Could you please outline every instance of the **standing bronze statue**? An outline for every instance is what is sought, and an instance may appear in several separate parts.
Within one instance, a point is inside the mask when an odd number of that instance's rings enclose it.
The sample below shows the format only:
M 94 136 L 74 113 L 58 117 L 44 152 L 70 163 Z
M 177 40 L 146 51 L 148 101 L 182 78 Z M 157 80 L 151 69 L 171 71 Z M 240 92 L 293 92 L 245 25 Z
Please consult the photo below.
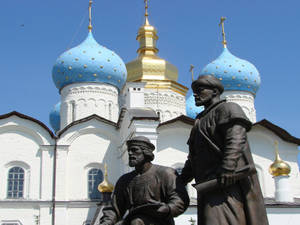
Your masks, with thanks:
M 192 83 L 196 106 L 204 106 L 205 110 L 197 116 L 188 141 L 189 149 L 189 153 L 188 158 L 182 171 L 181 178 L 184 184 L 191 182 L 193 178 L 197 182 L 195 186 L 198 191 L 198 225 L 268 225 L 268 222 L 262 194 L 247 139 L 247 133 L 251 128 L 251 123 L 248 119 L 239 105 L 225 100 L 220 100 L 220 96 L 225 89 L 218 79 L 211 75 L 200 76 L 200 77 Z
M 111 225 L 115 224 L 122 225 L 174 225 L 174 220 L 173 218 L 183 213 L 189 205 L 189 198 L 185 188 L 174 169 L 153 164 L 151 162 L 154 158 L 153 150 L 156 148 L 147 138 L 141 136 L 133 138 L 127 142 L 129 161 L 129 167 L 135 167 L 134 171 L 121 176 L 116 185 L 112 198 L 111 204 L 103 209 L 103 215 L 100 221 L 100 225 Z M 126 212 L 128 212 L 127 216 L 123 218 Z

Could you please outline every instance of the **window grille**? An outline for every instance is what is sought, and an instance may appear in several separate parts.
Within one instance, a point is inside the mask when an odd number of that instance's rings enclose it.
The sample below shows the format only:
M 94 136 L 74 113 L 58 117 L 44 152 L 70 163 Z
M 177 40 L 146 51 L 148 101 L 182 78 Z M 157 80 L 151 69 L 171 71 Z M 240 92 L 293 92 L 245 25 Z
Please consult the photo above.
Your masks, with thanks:
M 7 186 L 8 184 L 7 193 L 7 198 L 17 199 L 18 198 L 23 198 L 24 190 L 24 169 L 23 169 L 20 167 L 14 167 L 10 169 L 8 173 L 8 179 Z M 13 225 L 16 223 L 12 223 Z
M 101 198 L 101 194 L 98 190 L 98 186 L 103 180 L 103 174 L 101 170 L 100 169 L 92 168 L 88 173 L 88 195 L 90 199 L 99 199 Z

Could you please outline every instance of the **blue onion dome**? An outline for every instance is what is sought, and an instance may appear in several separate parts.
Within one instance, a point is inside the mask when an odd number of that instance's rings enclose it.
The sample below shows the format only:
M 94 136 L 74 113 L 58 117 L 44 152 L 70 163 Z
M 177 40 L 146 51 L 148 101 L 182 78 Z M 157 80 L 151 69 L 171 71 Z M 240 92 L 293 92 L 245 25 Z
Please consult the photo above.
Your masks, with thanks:
M 59 131 L 60 129 L 60 114 L 61 102 L 58 102 L 51 111 L 49 115 L 49 119 L 51 127 L 53 128 L 55 132 Z
M 94 38 L 91 31 L 89 32 L 87 38 L 79 45 L 65 52 L 57 59 L 52 71 L 53 80 L 57 88 L 60 90 L 64 87 L 69 84 L 87 82 L 97 82 L 110 84 L 116 87 L 121 90 L 124 85 L 127 78 L 127 72 L 125 64 L 122 60 L 117 54 L 103 46 L 99 45 Z
M 261 79 L 258 71 L 254 65 L 247 61 L 239 58 L 231 54 L 227 47 L 225 47 L 221 55 L 217 59 L 205 66 L 203 70 L 201 71 L 200 76 L 209 74 L 213 75 L 219 79 L 222 83 L 224 85 L 224 89 L 228 91 L 237 91 L 235 90 L 251 92 L 255 96 L 257 91 L 260 87 Z
M 186 103 L 186 113 L 188 117 L 195 119 L 198 114 L 204 110 L 204 107 L 203 106 L 199 107 L 195 105 L 195 99 L 193 95 L 193 94 L 187 98 Z

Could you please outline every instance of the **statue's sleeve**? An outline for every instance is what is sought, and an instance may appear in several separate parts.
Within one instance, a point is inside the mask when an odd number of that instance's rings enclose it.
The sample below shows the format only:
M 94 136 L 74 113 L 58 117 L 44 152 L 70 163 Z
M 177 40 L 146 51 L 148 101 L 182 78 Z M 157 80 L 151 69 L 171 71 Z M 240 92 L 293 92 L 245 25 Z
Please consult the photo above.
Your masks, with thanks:
M 245 146 L 247 141 L 246 130 L 241 124 L 234 124 L 224 127 L 224 140 L 223 157 L 222 161 L 221 168 L 229 171 L 233 171 L 237 170 L 238 162 L 243 155 L 243 151 L 244 147 Z
M 193 175 L 192 171 L 191 162 L 188 156 L 188 159 L 187 159 L 180 175 L 181 176 L 179 176 L 183 184 L 186 185 L 193 180 Z
M 167 200 L 167 204 L 170 209 L 170 213 L 172 217 L 175 217 L 181 214 L 186 210 L 189 205 L 189 197 L 184 185 L 183 184 L 181 180 L 174 169 L 169 169 L 166 174 L 164 178 L 165 183 L 164 187 L 165 187 L 166 196 Z
M 126 200 L 124 194 L 125 185 L 123 180 L 121 179 L 120 178 L 116 185 L 112 197 L 112 199 L 108 206 L 104 207 L 103 211 L 103 215 L 100 220 L 100 225 L 113 225 L 120 220 L 121 220 L 126 211 Z
M 227 102 L 218 107 L 215 117 L 216 115 L 216 122 L 218 127 L 226 126 L 229 124 L 239 123 L 240 124 L 244 127 L 245 127 L 246 131 L 249 131 L 251 129 L 252 125 L 248 118 L 245 114 L 241 107 L 237 104 L 232 102 Z
M 191 133 L 187 143 L 189 147 L 189 153 L 186 161 L 180 175 L 180 179 L 181 179 L 184 185 L 186 185 L 193 180 L 194 176 L 193 175 L 191 163 L 192 153 L 192 140 L 195 139 L 195 125 L 191 131 Z M 196 125 L 196 122 L 195 123 Z
M 218 124 L 224 138 L 223 141 L 224 145 L 222 149 L 223 153 L 223 157 L 222 161 L 221 168 L 230 171 L 235 171 L 237 168 L 239 159 L 243 156 L 243 151 L 247 143 L 247 130 L 251 130 L 251 123 L 246 116 L 240 106 L 234 103 L 227 103 L 223 105 L 220 112 Z

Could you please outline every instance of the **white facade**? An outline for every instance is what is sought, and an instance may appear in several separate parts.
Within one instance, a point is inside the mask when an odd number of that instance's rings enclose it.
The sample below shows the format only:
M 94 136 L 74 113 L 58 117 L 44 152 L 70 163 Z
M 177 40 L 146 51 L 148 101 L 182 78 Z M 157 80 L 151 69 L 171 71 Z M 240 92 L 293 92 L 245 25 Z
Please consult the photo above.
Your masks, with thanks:
M 184 95 L 174 91 L 170 89 L 149 88 L 145 88 L 146 82 L 127 82 L 123 90 L 123 96 L 124 106 L 127 108 L 143 107 L 147 107 L 152 109 L 156 112 L 160 119 L 160 122 L 164 122 L 175 118 L 182 115 L 186 115 L 186 100 Z
M 256 112 L 254 103 L 255 97 L 252 93 L 244 91 L 224 91 L 222 95 L 221 96 L 222 99 L 226 99 L 229 102 L 234 102 L 240 105 L 246 115 L 252 123 L 255 123 L 256 121 Z
M 46 129 L 36 122 L 20 117 L 13 113 L 11 116 L 0 121 L 0 141 L 1 145 L 0 158 L 0 176 L 2 181 L 0 187 L 0 224 L 4 223 L 14 222 L 18 224 L 35 224 L 35 221 L 40 219 L 46 222 L 42 224 L 51 224 L 51 203 L 53 191 L 52 187 L 53 183 L 53 157 L 55 141 L 51 135 Z M 15 199 L 8 199 L 8 175 L 10 170 L 17 167 L 22 168 L 24 172 L 23 193 L 23 197 Z
M 144 82 L 127 82 L 122 91 L 112 85 L 99 82 L 89 83 L 85 82 L 70 84 L 61 89 L 60 129 L 55 135 L 41 122 L 22 114 L 15 112 L 0 116 L 0 225 L 16 224 L 21 225 L 90 225 L 96 211 L 99 200 L 99 194 L 97 186 L 103 177 L 104 165 L 108 166 L 109 181 L 115 184 L 120 176 L 132 170 L 128 165 L 128 158 L 126 150 L 126 141 L 135 136 L 147 136 L 156 147 L 154 163 L 180 170 L 183 166 L 188 154 L 187 142 L 194 120 L 186 116 L 185 88 L 181 93 L 171 86 L 155 87 L 148 88 Z M 270 225 L 297 224 L 300 219 L 300 195 L 299 168 L 297 163 L 298 149 L 300 139 L 290 136 L 287 132 L 265 120 L 255 124 L 248 134 L 248 138 L 266 204 Z M 254 104 L 254 97 L 250 92 L 236 91 L 225 91 L 222 97 L 232 102 L 239 104 L 252 122 L 256 122 L 256 112 Z M 279 142 L 279 153 L 282 159 L 291 166 L 291 173 L 289 177 L 279 178 L 274 179 L 268 171 L 275 158 L 274 141 Z M 197 220 L 197 210 L 196 203 L 197 193 L 190 183 L 187 187 L 191 200 L 191 204 L 187 211 L 175 220 L 177 225 L 188 225 Z M 280 192 L 281 196 L 285 196 L 286 192 L 290 192 L 289 203 L 278 202 L 275 194 Z
M 150 89 L 145 89 L 144 102 L 145 100 L 145 106 L 154 109 L 158 114 L 160 118 L 160 121 L 163 122 L 173 119 L 181 115 L 186 115 L 185 96 L 176 92 L 172 90 L 164 89 L 152 89 L 148 88 Z
M 147 108 L 133 108 L 122 110 L 118 124 L 95 115 L 87 117 L 76 122 L 71 126 L 57 133 L 57 139 L 38 121 L 17 113 L 12 113 L 0 118 L 0 142 L 3 149 L 0 153 L 0 176 L 4 181 L 8 181 L 9 170 L 14 167 L 24 168 L 24 193 L 22 198 L 8 198 L 8 182 L 0 182 L 0 224 L 6 221 L 22 224 L 37 224 L 50 225 L 55 218 L 55 224 L 75 225 L 88 224 L 92 219 L 96 210 L 96 201 L 89 199 L 88 184 L 88 172 L 92 169 L 99 169 L 103 171 L 104 164 L 108 163 L 109 179 L 114 185 L 121 175 L 131 170 L 127 165 L 126 140 L 133 136 L 143 135 L 148 137 L 156 147 L 154 163 L 172 167 L 177 169 L 182 167 L 186 159 L 188 151 L 187 140 L 194 120 L 182 116 L 164 123 L 160 123 L 154 110 Z M 300 198 L 299 170 L 297 163 L 298 146 L 283 139 L 272 130 L 258 122 L 249 133 L 249 140 L 256 166 L 258 171 L 263 193 L 266 198 L 275 199 L 275 185 L 273 177 L 267 172 L 275 157 L 274 140 L 278 141 L 281 158 L 291 165 L 292 171 L 288 179 L 293 198 Z M 300 204 L 293 203 L 289 205 L 267 204 L 267 208 L 270 225 L 279 225 L 282 220 L 297 221 Z M 187 220 L 196 219 L 196 206 L 192 204 L 185 214 L 175 219 L 177 224 L 192 224 Z M 196 191 L 189 185 L 187 188 L 193 203 L 195 205 Z M 55 197 L 55 205 L 52 204 Z M 53 206 L 55 213 L 53 217 Z
M 104 118 L 112 121 L 117 122 L 119 114 L 119 97 L 118 89 L 110 84 L 98 83 L 76 83 L 65 86 L 61 91 L 61 128 L 65 127 L 69 124 L 75 121 L 86 117 L 95 114 Z

